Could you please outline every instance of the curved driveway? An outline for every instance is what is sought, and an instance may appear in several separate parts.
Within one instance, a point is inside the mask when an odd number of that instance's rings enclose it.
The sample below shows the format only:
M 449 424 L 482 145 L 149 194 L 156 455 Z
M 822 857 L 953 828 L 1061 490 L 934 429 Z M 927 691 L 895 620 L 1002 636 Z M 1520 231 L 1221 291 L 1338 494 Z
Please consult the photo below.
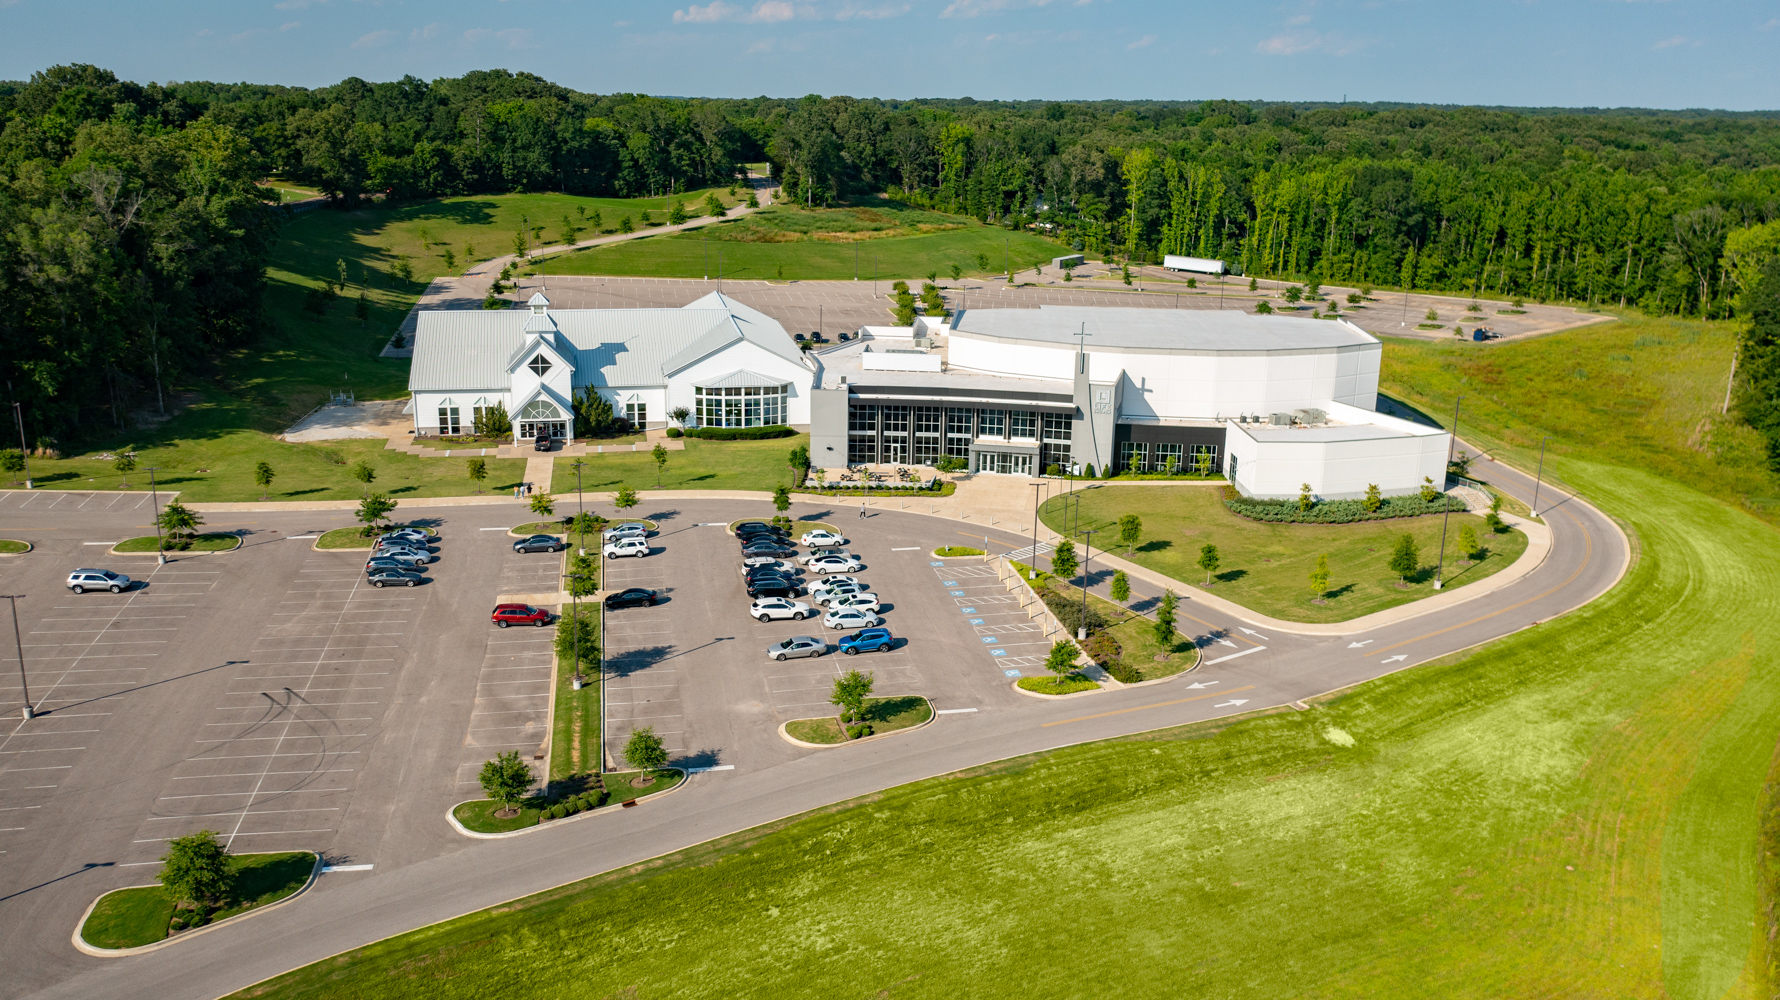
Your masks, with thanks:
M 1168 682 L 1051 703 L 1033 701 L 1016 709 L 945 715 L 913 737 L 867 744 L 844 752 L 806 752 L 760 768 L 696 775 L 685 792 L 652 803 L 506 840 L 474 842 L 430 832 L 391 864 L 381 857 L 374 872 L 327 875 L 312 890 L 313 898 L 149 955 L 123 960 L 87 959 L 68 945 L 73 918 L 94 893 L 82 886 L 65 905 L 35 911 L 32 926 L 6 936 L 10 974 L 0 993 L 48 997 L 121 997 L 210 998 L 371 941 L 858 795 L 1006 757 L 1280 706 L 1402 669 L 1524 628 L 1581 606 L 1616 584 L 1628 566 L 1629 546 L 1610 518 L 1578 498 L 1558 499 L 1545 487 L 1554 547 L 1540 567 L 1513 584 L 1451 609 L 1344 636 L 1272 635 L 1185 601 L 1181 611 L 1225 641 L 1209 646 L 1201 669 Z M 873 518 L 872 530 L 930 546 L 950 542 L 957 522 L 883 510 Z M 1524 501 L 1531 499 L 1532 477 L 1493 463 L 1484 470 L 1493 485 Z M 718 500 L 682 503 L 687 515 L 737 507 Z M 0 510 L 0 529 L 21 525 L 27 512 Z M 0 898 L 0 924 L 25 916 Z M 1010 548 L 1027 544 L 1021 536 L 990 531 Z M 469 514 L 468 508 L 433 509 L 428 513 Z

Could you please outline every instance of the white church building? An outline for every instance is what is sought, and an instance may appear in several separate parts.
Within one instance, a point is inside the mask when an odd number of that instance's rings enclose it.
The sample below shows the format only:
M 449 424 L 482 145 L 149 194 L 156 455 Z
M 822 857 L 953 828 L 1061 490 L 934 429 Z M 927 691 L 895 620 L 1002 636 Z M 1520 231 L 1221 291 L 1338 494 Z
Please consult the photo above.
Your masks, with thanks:
M 584 393 L 598 393 L 636 427 L 666 427 L 675 408 L 687 408 L 691 426 L 736 427 L 809 424 L 810 391 L 817 368 L 777 321 L 715 291 L 681 308 L 551 310 L 548 298 L 534 293 L 524 310 L 430 310 L 419 313 L 409 385 L 415 434 L 433 436 L 470 433 L 477 410 L 501 404 L 510 416 L 516 441 L 528 441 L 543 433 L 566 444 L 574 440 L 573 400 Z

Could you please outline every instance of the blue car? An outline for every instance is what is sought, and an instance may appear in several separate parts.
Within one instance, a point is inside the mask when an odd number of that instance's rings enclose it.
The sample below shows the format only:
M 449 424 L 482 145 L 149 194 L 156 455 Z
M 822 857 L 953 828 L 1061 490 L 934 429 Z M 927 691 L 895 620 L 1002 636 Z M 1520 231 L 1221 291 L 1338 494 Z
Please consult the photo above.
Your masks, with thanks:
M 841 638 L 837 644 L 840 651 L 848 655 L 854 655 L 862 651 L 875 651 L 882 652 L 891 650 L 896 642 L 888 627 L 872 627 L 863 629 Z

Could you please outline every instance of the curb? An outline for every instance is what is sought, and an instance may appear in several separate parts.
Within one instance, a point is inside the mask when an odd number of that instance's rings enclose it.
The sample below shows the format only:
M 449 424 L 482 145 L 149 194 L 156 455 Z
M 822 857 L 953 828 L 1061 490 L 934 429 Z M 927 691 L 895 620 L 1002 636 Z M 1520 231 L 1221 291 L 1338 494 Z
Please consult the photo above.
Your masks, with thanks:
M 1061 695 L 1049 695 L 1021 688 L 1018 683 L 1019 679 L 1015 679 L 1011 683 L 1013 690 L 1023 696 L 1047 701 L 1062 700 L 1100 694 L 1116 689 L 1101 686 L 1091 690 L 1073 692 Z M 1174 678 L 1166 678 L 1162 680 L 1170 680 Z
M 146 945 L 120 949 L 106 949 L 85 942 L 80 931 L 100 901 L 109 895 L 126 889 L 152 887 L 159 884 L 120 887 L 101 894 L 90 903 L 81 916 L 72 935 L 72 944 L 78 950 L 90 956 L 104 958 L 122 958 L 153 952 L 200 935 L 220 927 L 278 908 L 300 897 L 314 885 L 324 865 L 324 859 L 320 852 L 310 852 L 316 857 L 308 880 L 293 893 L 273 903 L 246 911 L 202 927 L 180 932 L 163 940 Z
M 0 558 L 21 556 L 34 551 L 34 543 L 27 540 L 17 539 L 5 539 L 8 541 L 16 541 L 27 546 L 25 552 L 11 553 L 0 553 Z
M 478 799 L 471 799 L 455 803 L 447 809 L 446 818 L 453 829 L 458 833 L 469 838 L 489 840 L 512 838 L 546 829 L 554 829 L 559 825 L 623 809 L 624 805 L 603 806 L 557 820 L 552 820 L 516 830 L 499 833 L 483 833 L 469 830 L 454 815 L 456 807 Z M 691 775 L 684 767 L 665 767 L 660 770 L 681 770 L 682 778 L 673 788 L 629 801 L 638 803 L 672 794 L 689 784 Z
M 107 549 L 107 555 L 124 557 L 141 556 L 153 557 L 158 555 L 167 554 L 169 561 L 195 557 L 220 555 L 235 552 L 245 546 L 243 536 L 235 535 L 236 544 L 230 549 L 193 552 L 182 550 L 170 550 L 164 553 L 151 552 L 119 552 L 115 545 Z
M 998 557 L 994 554 L 985 552 L 976 555 L 952 556 L 941 555 L 936 549 L 929 552 L 930 558 L 941 560 L 973 560 L 987 562 Z
M 926 721 L 906 728 L 834 744 L 818 744 L 802 741 L 790 736 L 787 730 L 790 721 L 804 721 L 802 720 L 789 720 L 778 727 L 777 732 L 780 738 L 797 747 L 813 749 L 836 749 L 889 738 L 916 731 L 933 723 L 937 718 L 937 712 L 934 708 L 930 699 L 925 696 L 918 696 L 928 704 L 930 715 Z

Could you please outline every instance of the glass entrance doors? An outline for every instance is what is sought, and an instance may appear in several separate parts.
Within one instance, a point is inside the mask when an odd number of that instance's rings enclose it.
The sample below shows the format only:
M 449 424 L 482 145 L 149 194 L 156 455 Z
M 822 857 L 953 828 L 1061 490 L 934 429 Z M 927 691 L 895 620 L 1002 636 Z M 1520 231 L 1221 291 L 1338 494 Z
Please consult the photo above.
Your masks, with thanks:
M 553 421 L 527 421 L 523 420 L 518 423 L 518 439 L 522 441 L 534 440 L 540 432 L 547 433 L 551 439 L 563 439 L 567 437 L 567 425 L 566 421 L 557 420 Z
M 976 456 L 975 472 L 1022 475 L 1031 476 L 1033 457 L 1028 453 L 1020 453 L 989 451 L 979 451 Z

